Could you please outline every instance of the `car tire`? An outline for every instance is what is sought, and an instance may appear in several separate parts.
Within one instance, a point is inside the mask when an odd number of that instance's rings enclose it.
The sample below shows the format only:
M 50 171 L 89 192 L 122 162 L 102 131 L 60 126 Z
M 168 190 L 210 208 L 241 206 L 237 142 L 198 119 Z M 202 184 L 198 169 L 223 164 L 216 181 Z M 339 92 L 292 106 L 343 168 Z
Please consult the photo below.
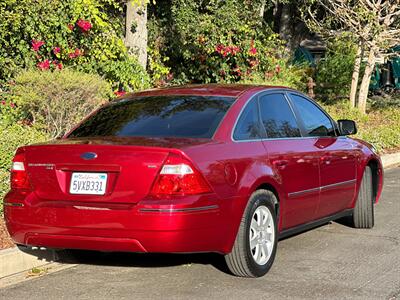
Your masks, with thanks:
M 265 190 L 258 190 L 251 195 L 242 218 L 233 248 L 231 253 L 224 256 L 229 269 L 234 275 L 242 277 L 259 277 L 265 275 L 271 267 L 275 258 L 278 238 L 275 206 L 277 203 L 277 198 L 271 191 Z
M 353 213 L 353 223 L 355 228 L 372 228 L 374 225 L 374 204 L 372 184 L 372 173 L 371 169 L 368 165 L 365 169 L 361 183 L 355 207 Z

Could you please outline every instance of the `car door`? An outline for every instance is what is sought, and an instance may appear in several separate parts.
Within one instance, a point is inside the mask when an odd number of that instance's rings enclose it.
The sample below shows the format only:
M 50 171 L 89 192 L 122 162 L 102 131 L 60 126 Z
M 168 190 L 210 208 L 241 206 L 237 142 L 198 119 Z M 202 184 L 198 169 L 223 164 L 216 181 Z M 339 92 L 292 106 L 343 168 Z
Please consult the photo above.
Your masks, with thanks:
M 281 182 L 285 193 L 285 199 L 281 202 L 282 224 L 284 230 L 313 220 L 318 206 L 319 198 L 319 172 L 318 159 L 313 150 L 314 146 L 312 140 L 302 138 L 301 131 L 295 115 L 286 97 L 284 92 L 268 92 L 259 96 L 260 116 L 265 132 L 267 138 L 263 139 L 263 144 L 268 154 L 268 158 L 271 165 L 274 169 L 278 182 Z
M 348 207 L 354 197 L 356 185 L 356 155 L 351 143 L 347 137 L 338 136 L 338 131 L 334 123 L 328 115 L 317 105 L 311 100 L 297 93 L 290 93 L 290 98 L 294 108 L 307 134 L 311 139 L 314 145 L 314 151 L 319 155 L 320 181 L 320 203 L 317 212 L 317 217 L 320 218 L 334 214 L 343 210 Z

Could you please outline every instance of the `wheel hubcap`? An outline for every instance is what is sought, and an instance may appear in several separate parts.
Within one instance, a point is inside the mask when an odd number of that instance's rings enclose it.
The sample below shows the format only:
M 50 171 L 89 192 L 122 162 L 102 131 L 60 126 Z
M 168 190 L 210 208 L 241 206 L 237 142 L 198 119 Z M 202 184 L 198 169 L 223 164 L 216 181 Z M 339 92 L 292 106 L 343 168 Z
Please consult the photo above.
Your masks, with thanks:
M 268 208 L 265 206 L 259 206 L 255 211 L 252 217 L 250 227 L 249 235 L 250 247 L 251 253 L 255 262 L 259 265 L 263 265 L 267 263 L 272 253 L 274 245 L 275 236 L 274 223 L 272 215 Z

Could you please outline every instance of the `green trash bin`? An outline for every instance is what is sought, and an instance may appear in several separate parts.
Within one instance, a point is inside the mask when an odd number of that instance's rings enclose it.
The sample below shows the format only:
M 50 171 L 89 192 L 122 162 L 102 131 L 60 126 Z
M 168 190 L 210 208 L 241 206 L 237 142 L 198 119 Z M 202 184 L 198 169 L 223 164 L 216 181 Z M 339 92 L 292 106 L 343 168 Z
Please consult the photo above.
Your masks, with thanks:
M 395 89 L 400 89 L 400 57 L 395 57 L 391 59 L 392 68 L 393 72 L 393 77 L 394 81 Z
M 379 65 L 375 65 L 373 73 L 372 73 L 370 82 L 369 86 L 369 90 L 374 91 L 376 91 L 380 89 L 381 87 L 381 83 L 380 85 L 381 79 L 381 77 L 379 69 Z
M 400 45 L 397 45 L 390 49 L 390 51 L 396 53 L 397 56 L 392 57 L 390 60 L 390 61 L 392 65 L 393 74 L 394 84 L 395 89 L 400 89 Z
M 309 50 L 303 47 L 299 47 L 295 50 L 293 60 L 293 64 L 306 64 L 312 67 L 315 67 L 316 65 L 315 60 L 313 56 Z

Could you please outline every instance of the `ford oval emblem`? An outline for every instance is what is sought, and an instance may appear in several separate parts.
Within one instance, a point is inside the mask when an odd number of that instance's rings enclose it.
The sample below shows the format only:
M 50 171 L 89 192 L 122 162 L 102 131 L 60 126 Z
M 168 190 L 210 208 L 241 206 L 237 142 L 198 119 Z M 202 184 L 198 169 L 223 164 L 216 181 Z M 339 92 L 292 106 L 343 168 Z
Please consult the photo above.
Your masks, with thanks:
M 85 160 L 91 160 L 97 158 L 97 154 L 93 152 L 86 152 L 82 154 L 81 153 L 80 157 Z

